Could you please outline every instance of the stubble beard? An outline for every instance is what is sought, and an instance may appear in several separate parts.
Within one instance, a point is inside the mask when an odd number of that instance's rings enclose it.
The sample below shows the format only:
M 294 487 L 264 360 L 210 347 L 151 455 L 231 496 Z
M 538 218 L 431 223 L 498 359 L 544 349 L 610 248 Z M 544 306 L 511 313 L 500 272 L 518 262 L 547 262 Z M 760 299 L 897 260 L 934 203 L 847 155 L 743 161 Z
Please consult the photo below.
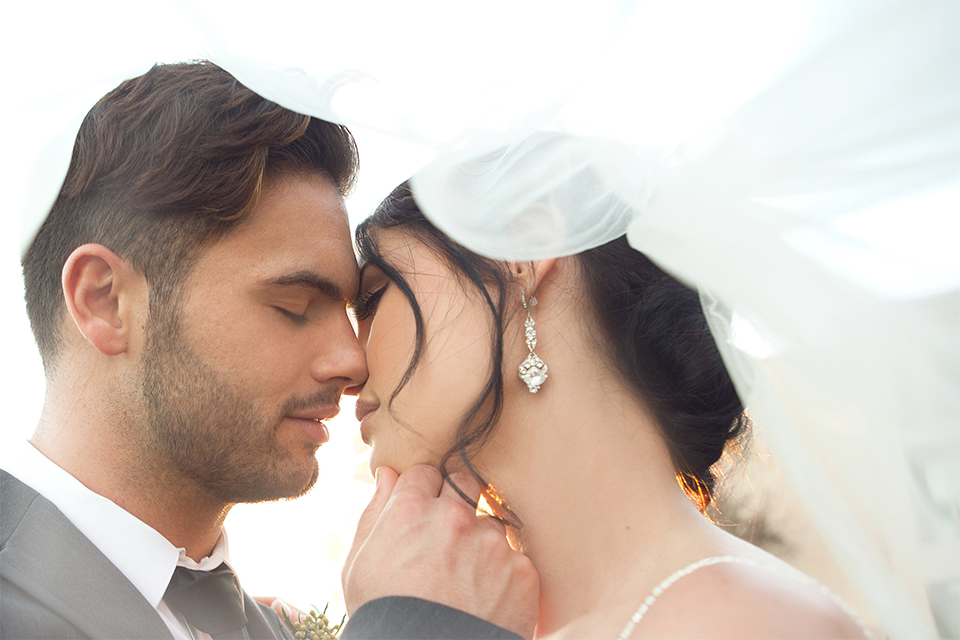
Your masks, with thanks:
M 318 465 L 314 454 L 317 447 L 304 443 L 304 451 L 292 452 L 281 445 L 277 432 L 283 417 L 297 409 L 320 406 L 339 401 L 340 390 L 324 390 L 310 397 L 291 396 L 274 416 L 262 415 L 243 388 L 215 370 L 194 351 L 183 337 L 178 309 L 157 320 L 154 312 L 146 331 L 141 366 L 142 389 L 146 412 L 148 453 L 159 464 L 192 483 L 210 499 L 226 504 L 262 502 L 302 496 L 313 486 L 318 477 Z

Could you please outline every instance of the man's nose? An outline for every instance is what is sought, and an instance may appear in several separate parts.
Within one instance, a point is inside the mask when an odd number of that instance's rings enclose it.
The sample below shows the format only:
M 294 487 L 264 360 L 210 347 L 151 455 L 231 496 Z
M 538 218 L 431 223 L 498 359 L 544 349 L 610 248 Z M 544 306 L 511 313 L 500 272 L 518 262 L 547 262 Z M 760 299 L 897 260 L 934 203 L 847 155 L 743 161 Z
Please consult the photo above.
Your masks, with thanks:
M 312 373 L 315 379 L 325 382 L 334 379 L 340 379 L 343 383 L 345 394 L 355 395 L 367 380 L 367 370 L 365 353 L 345 312 L 342 318 L 319 339 L 326 341 L 325 348 L 321 349 L 318 357 L 314 359 Z

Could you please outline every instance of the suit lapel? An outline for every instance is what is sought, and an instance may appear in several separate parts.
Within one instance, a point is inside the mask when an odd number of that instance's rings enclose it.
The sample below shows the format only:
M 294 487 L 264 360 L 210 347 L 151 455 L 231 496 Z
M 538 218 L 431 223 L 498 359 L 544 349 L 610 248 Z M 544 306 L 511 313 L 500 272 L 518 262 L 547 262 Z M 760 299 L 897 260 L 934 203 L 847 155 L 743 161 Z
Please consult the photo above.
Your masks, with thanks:
M 271 640 L 293 638 L 292 634 L 287 632 L 287 628 L 273 609 L 259 604 L 244 591 L 244 608 L 248 619 L 247 630 L 251 640 Z
M 9 474 L 2 474 L 4 512 L 10 507 L 15 513 L 4 513 L 4 544 L 0 566 L 4 578 L 32 596 L 92 638 L 172 638 L 168 629 L 155 610 L 120 571 L 50 502 Z

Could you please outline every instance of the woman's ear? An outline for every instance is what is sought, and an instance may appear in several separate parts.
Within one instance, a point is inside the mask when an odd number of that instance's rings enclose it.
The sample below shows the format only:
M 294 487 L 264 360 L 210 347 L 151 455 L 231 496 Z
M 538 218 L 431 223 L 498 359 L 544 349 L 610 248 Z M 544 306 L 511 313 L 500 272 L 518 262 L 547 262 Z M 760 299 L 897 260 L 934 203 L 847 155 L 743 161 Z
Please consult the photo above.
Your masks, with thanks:
M 127 352 L 130 342 L 130 333 L 137 325 L 138 307 L 145 303 L 145 279 L 129 263 L 102 245 L 96 244 L 85 244 L 75 249 L 66 260 L 62 272 L 62 288 L 67 310 L 81 334 L 101 353 L 110 356 Z
M 535 296 L 538 289 L 546 278 L 558 268 L 558 258 L 548 258 L 535 261 L 513 262 L 509 263 L 511 273 L 523 290 L 528 298 Z

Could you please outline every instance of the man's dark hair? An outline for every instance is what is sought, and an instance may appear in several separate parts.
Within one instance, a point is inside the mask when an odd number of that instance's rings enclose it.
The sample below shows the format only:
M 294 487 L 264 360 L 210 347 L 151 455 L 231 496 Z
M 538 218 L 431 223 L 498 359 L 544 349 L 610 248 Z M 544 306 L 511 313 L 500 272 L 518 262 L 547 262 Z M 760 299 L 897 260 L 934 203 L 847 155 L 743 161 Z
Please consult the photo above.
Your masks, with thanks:
M 345 127 L 290 111 L 259 96 L 216 65 L 205 61 L 155 66 L 143 76 L 126 81 L 101 99 L 88 113 L 79 130 L 67 176 L 50 213 L 22 259 L 27 312 L 48 375 L 60 352 L 60 329 L 65 309 L 61 288 L 61 270 L 73 249 L 87 243 L 99 243 L 131 263 L 150 283 L 150 313 L 178 302 L 181 285 L 205 247 L 221 238 L 245 217 L 270 179 L 298 173 L 327 175 L 344 196 L 353 186 L 359 161 L 354 139 Z

